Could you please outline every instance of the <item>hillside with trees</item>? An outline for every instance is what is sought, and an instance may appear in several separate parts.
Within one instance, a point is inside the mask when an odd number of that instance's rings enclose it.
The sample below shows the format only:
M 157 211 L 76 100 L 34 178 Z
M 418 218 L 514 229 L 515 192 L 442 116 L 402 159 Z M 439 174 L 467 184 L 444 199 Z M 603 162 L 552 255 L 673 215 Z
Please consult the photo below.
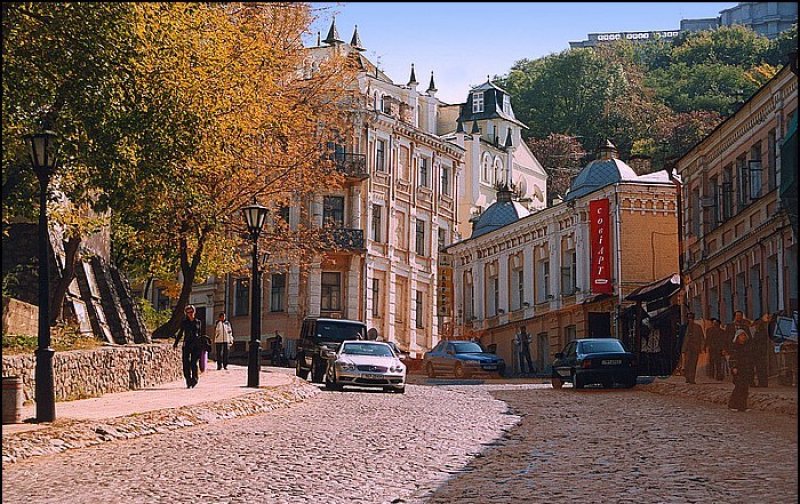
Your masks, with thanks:
M 517 62 L 499 82 L 511 95 L 516 117 L 531 127 L 526 133 L 526 141 L 554 179 L 553 188 L 559 193 L 569 182 L 557 179 L 574 176 L 575 152 L 585 151 L 587 155 L 577 165 L 587 162 L 601 143 L 609 139 L 617 146 L 623 159 L 633 156 L 645 156 L 651 158 L 650 171 L 661 170 L 667 161 L 681 156 L 733 112 L 776 73 L 787 60 L 789 52 L 797 47 L 797 26 L 772 41 L 744 27 L 738 26 L 685 34 L 671 42 L 657 41 L 635 44 L 624 40 L 593 48 L 576 48 L 532 60 L 524 59 Z

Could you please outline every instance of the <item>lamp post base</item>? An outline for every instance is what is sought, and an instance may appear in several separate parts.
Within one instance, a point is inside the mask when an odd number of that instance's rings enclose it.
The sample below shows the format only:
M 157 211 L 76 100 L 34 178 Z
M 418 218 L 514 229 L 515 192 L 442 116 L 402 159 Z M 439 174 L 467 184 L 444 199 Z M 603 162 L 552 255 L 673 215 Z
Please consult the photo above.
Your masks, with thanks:
M 51 422 L 55 420 L 55 402 L 54 385 L 53 358 L 55 351 L 49 347 L 39 348 L 35 351 L 36 358 L 35 383 L 36 421 L 40 423 L 43 422 Z
M 248 362 L 248 379 L 247 386 L 249 387 L 258 388 L 260 384 L 260 340 L 250 341 L 250 344 Z

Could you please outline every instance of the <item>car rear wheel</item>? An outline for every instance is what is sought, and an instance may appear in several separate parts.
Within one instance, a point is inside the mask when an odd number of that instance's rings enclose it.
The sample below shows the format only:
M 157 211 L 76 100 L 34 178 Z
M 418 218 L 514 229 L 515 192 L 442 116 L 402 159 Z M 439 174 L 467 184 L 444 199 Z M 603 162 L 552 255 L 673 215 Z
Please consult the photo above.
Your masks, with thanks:
M 551 383 L 553 388 L 556 389 L 561 389 L 563 385 L 563 381 L 558 377 L 553 376 L 552 378 L 551 376 Z
M 577 389 L 583 389 L 585 385 L 583 378 L 578 374 L 574 372 L 573 376 L 573 380 L 574 388 Z
M 454 376 L 459 379 L 466 378 L 467 374 L 463 366 L 460 362 L 457 362 L 454 367 Z
M 433 366 L 431 362 L 426 363 L 426 373 L 429 378 L 435 378 L 435 371 Z
M 604 388 L 612 388 L 614 383 L 615 382 L 608 380 L 606 380 L 602 382 L 603 389 Z

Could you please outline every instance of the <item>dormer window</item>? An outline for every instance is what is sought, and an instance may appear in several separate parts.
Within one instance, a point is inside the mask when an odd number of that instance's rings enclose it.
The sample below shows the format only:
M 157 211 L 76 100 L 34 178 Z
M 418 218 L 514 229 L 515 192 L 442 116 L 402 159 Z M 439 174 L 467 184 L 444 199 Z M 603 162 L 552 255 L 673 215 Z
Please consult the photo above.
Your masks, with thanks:
M 475 113 L 480 113 L 484 111 L 484 99 L 483 92 L 477 92 L 473 93 L 472 112 Z
M 510 97 L 508 95 L 504 95 L 503 98 L 503 112 L 508 115 L 512 114 L 511 113 Z

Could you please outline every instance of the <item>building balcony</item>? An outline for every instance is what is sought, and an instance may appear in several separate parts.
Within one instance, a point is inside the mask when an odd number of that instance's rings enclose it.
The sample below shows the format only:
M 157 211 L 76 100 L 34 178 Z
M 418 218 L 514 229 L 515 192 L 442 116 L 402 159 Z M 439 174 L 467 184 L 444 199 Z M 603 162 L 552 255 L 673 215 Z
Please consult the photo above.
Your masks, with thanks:
M 366 154 L 344 153 L 338 152 L 330 155 L 329 159 L 332 159 L 335 163 L 337 170 L 348 178 L 363 180 L 369 178 L 369 173 L 367 169 Z
M 327 229 L 327 247 L 333 249 L 337 249 L 357 251 L 365 251 L 364 231 L 361 229 L 353 229 L 336 227 Z

